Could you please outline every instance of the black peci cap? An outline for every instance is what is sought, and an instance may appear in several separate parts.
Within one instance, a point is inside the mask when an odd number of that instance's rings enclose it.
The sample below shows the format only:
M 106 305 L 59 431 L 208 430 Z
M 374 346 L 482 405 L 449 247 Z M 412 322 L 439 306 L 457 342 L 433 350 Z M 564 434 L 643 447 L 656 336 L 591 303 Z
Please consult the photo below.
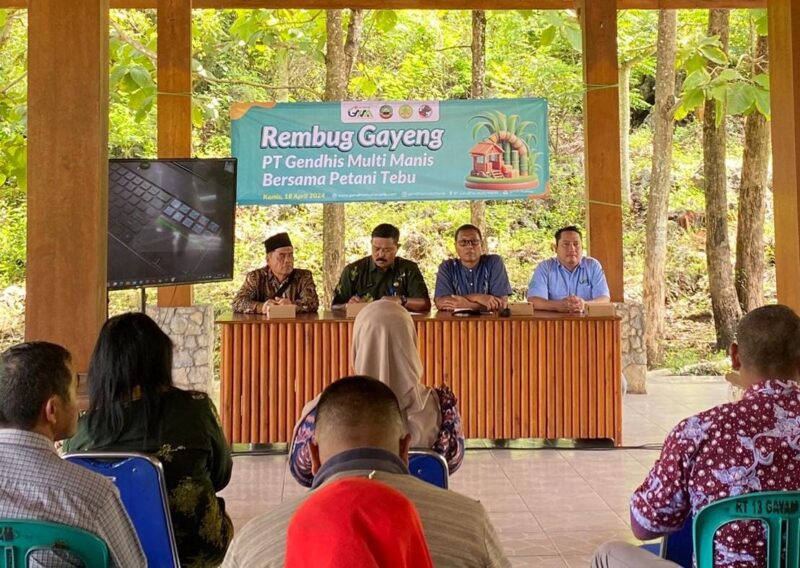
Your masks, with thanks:
M 267 254 L 279 248 L 285 247 L 289 247 L 293 246 L 289 237 L 288 233 L 283 232 L 274 235 L 268 238 L 264 242 L 265 248 Z

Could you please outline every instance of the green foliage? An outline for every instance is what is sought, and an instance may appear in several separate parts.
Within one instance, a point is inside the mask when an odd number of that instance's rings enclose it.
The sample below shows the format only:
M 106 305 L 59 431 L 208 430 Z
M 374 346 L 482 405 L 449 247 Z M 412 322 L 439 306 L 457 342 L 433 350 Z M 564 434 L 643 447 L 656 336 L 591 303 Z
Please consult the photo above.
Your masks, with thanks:
M 517 300 L 522 300 L 534 266 L 552 253 L 553 232 L 561 226 L 585 220 L 582 120 L 583 79 L 580 28 L 574 11 L 487 11 L 485 97 L 546 97 L 550 106 L 551 192 L 548 200 L 490 202 L 487 211 L 486 249 L 504 257 Z M 193 15 L 193 151 L 198 157 L 230 155 L 230 106 L 236 101 L 319 101 L 325 88 L 325 11 L 316 10 L 196 10 Z M 471 14 L 467 11 L 410 11 L 378 10 L 366 12 L 359 60 L 350 79 L 349 96 L 355 99 L 457 99 L 470 97 L 471 65 Z M 0 317 L 0 348 L 21 338 L 24 317 L 26 133 L 26 10 L 0 10 Z M 709 96 L 735 116 L 729 122 L 729 165 L 741 158 L 741 116 L 755 111 L 769 116 L 769 77 L 750 73 L 752 40 L 766 31 L 765 11 L 732 10 L 730 58 L 722 60 L 718 39 L 706 37 L 707 10 L 680 11 L 682 100 L 685 119 Z M 156 155 L 155 11 L 112 10 L 109 46 L 109 147 L 112 157 Z M 683 229 L 670 222 L 668 243 L 666 356 L 673 366 L 682 368 L 701 358 L 719 358 L 707 347 L 715 340 L 710 315 L 702 227 Z M 368 254 L 370 230 L 379 222 L 395 222 L 402 230 L 402 255 L 419 261 L 427 281 L 432 287 L 439 262 L 454 254 L 452 230 L 471 218 L 467 202 L 356 203 L 347 206 L 346 261 Z M 218 313 L 227 309 L 246 272 L 264 264 L 262 239 L 278 230 L 289 230 L 296 245 L 296 264 L 314 271 L 319 286 L 322 261 L 322 206 L 239 207 L 236 220 L 235 275 L 233 281 L 195 286 L 195 301 L 213 304 Z M 689 119 L 675 131 L 671 212 L 702 211 L 700 127 Z M 618 15 L 620 61 L 634 61 L 632 84 L 653 80 L 657 11 L 625 10 Z M 640 300 L 644 270 L 644 211 L 625 208 L 623 233 L 626 297 Z M 652 159 L 652 135 L 647 120 L 631 133 L 633 191 L 638 202 L 646 205 Z M 111 314 L 138 308 L 139 296 L 135 291 L 111 292 L 108 305 Z M 772 212 L 768 208 L 765 241 L 768 257 L 775 246 Z M 641 110 L 650 106 L 637 89 L 631 91 L 631 107 Z M 774 270 L 769 270 L 766 285 L 768 298 L 775 298 Z M 723 68 L 713 77 L 706 70 L 708 60 L 722 62 Z M 155 302 L 156 289 L 148 289 L 148 302 Z
M 715 119 L 718 127 L 726 113 L 730 115 L 746 115 L 752 112 L 759 112 L 769 119 L 771 114 L 769 91 L 769 78 L 766 74 L 752 75 L 752 57 L 729 58 L 722 49 L 722 44 L 718 36 L 705 36 L 700 31 L 689 41 L 683 42 L 678 52 L 678 65 L 687 73 L 682 88 L 681 103 L 675 115 L 676 120 L 682 120 L 707 100 L 713 100 L 715 104 Z M 754 10 L 749 12 L 749 26 L 760 30 L 765 16 Z M 712 75 L 706 70 L 709 62 L 722 66 Z M 735 42 L 730 53 L 735 56 L 737 51 Z M 748 41 L 752 44 L 752 39 L 748 37 Z

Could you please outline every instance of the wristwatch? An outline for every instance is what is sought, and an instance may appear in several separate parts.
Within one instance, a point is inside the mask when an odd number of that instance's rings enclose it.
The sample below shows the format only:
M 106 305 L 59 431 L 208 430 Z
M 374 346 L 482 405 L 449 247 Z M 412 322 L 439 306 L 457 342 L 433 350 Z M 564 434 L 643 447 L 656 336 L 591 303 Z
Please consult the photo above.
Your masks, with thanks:
M 405 295 L 401 295 L 400 297 L 401 301 L 400 300 L 401 306 L 405 307 L 407 303 L 408 299 Z

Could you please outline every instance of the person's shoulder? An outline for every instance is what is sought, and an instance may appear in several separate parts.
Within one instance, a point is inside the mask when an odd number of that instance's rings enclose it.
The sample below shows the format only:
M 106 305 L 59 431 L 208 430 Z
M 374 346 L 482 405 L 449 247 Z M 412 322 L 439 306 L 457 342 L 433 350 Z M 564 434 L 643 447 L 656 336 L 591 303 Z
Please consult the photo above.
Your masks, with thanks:
M 409 474 L 398 474 L 378 473 L 376 478 L 402 492 L 419 507 L 438 508 L 444 507 L 449 508 L 455 507 L 464 513 L 481 514 L 485 511 L 480 502 L 469 497 L 453 491 L 440 488 L 419 479 Z
M 252 270 L 247 272 L 246 275 L 247 278 L 257 278 L 266 277 L 267 273 L 267 267 L 263 266 Z
M 294 513 L 309 495 L 307 493 L 296 498 L 285 501 L 248 521 L 236 534 L 233 544 L 236 548 L 243 551 L 253 547 L 258 547 L 259 543 L 263 545 L 264 535 L 279 535 L 282 531 L 284 534 Z
M 455 268 L 460 261 L 456 258 L 447 258 L 442 261 L 439 265 L 438 270 L 451 270 Z
M 70 461 L 62 459 L 60 477 L 63 489 L 74 496 L 79 496 L 93 506 L 99 508 L 105 506 L 107 500 L 111 498 L 119 498 L 119 493 L 112 480 L 102 475 Z
M 370 256 L 366 256 L 358 259 L 346 265 L 344 269 L 346 271 L 356 267 L 360 267 L 365 264 L 368 263 L 371 258 Z
M 402 257 L 397 256 L 395 263 L 400 267 L 407 268 L 411 268 L 418 269 L 418 265 L 415 261 Z
M 500 255 L 496 254 L 486 254 L 482 256 L 484 260 L 488 265 L 492 267 L 500 265 L 504 265 L 504 260 Z
M 557 257 L 549 257 L 539 262 L 537 266 L 537 270 L 539 269 L 548 270 L 548 271 L 552 269 L 556 266 L 558 262 Z
M 309 278 L 309 277 L 313 278 L 313 274 L 310 270 L 306 269 L 296 268 L 294 270 L 298 275 L 299 277 L 304 278 Z
M 589 256 L 582 256 L 581 262 L 586 266 L 593 269 L 602 268 L 601 264 L 598 260 L 593 257 Z

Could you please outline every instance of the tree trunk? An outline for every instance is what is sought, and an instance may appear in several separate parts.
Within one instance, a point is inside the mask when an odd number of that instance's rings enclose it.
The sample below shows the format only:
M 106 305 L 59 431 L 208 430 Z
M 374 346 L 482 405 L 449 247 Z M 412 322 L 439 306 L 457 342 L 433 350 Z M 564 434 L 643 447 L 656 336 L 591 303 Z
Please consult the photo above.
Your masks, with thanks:
M 622 198 L 629 206 L 631 201 L 630 154 L 630 81 L 631 71 L 635 63 L 635 60 L 620 62 L 619 67 L 619 111 L 620 145 L 620 155 Z
M 763 235 L 770 145 L 769 130 L 766 118 L 755 109 L 746 119 L 743 161 L 739 200 L 735 274 L 735 286 L 742 311 L 747 312 L 762 305 L 764 297 L 763 288 L 763 280 L 765 267 Z M 768 72 L 768 38 L 760 35 L 756 41 L 753 76 Z
M 290 56 L 289 50 L 285 47 L 279 47 L 276 51 L 276 61 L 275 84 L 288 87 L 284 88 L 278 89 L 274 92 L 274 100 L 277 102 L 288 102 L 290 93 L 288 88 L 291 75 L 289 62 Z
M 667 217 L 672 175 L 671 169 L 674 126 L 673 122 L 676 78 L 675 66 L 676 52 L 677 14 L 675 10 L 661 10 L 659 14 L 657 53 L 655 105 L 653 109 L 652 122 L 654 134 L 651 173 L 651 185 L 649 193 L 646 222 L 646 247 L 644 284 L 645 341 L 649 367 L 661 365 L 663 358 L 661 340 L 664 329 L 665 307 L 665 275 L 667 244 Z
M 735 337 L 735 328 L 742 314 L 735 289 L 727 224 L 726 136 L 724 107 L 717 108 L 716 100 L 707 99 L 704 106 L 703 131 L 703 142 L 706 227 L 706 252 L 710 291 L 716 334 L 716 348 L 727 349 Z M 708 36 L 720 36 L 724 51 L 728 51 L 729 21 L 729 9 L 714 9 L 709 12 Z M 715 76 L 719 71 L 719 65 L 709 61 L 708 72 Z M 724 114 L 718 120 L 717 111 Z
M 472 67 L 471 95 L 472 99 L 479 99 L 484 97 L 485 75 L 485 43 L 486 15 L 484 10 L 473 10 L 472 15 L 472 43 L 471 47 Z M 475 200 L 470 203 L 471 215 L 471 223 L 479 228 L 481 234 L 485 234 L 486 228 L 485 216 L 486 212 L 486 202 L 482 200 Z
M 352 10 L 346 40 L 343 37 L 343 10 L 326 10 L 326 29 L 327 33 L 325 101 L 341 101 L 347 98 L 347 88 L 350 74 L 357 60 L 363 24 L 363 10 Z M 345 205 L 340 203 L 323 204 L 323 305 L 329 305 L 333 298 L 333 292 L 344 266 Z

